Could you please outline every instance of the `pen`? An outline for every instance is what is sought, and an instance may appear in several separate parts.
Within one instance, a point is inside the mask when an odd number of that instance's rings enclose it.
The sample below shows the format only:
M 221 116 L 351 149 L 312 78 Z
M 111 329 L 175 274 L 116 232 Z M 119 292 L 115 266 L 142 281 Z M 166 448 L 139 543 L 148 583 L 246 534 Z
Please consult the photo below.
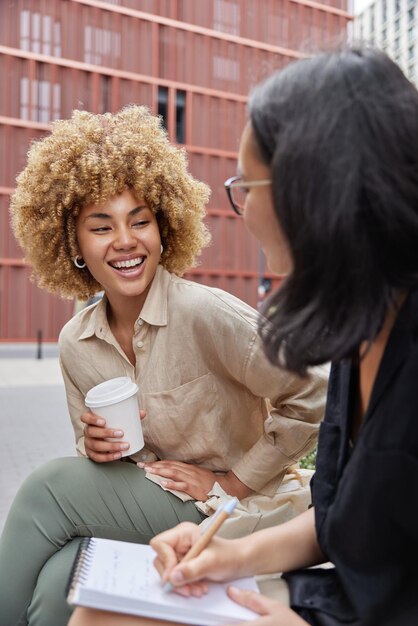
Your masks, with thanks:
M 181 561 L 182 562 L 188 561 L 197 556 L 204 550 L 223 523 L 232 513 L 238 503 L 238 499 L 234 497 L 219 508 L 213 516 L 210 522 L 205 530 L 196 542 L 190 548 Z M 163 587 L 163 592 L 167 593 L 173 590 L 173 585 L 167 581 Z

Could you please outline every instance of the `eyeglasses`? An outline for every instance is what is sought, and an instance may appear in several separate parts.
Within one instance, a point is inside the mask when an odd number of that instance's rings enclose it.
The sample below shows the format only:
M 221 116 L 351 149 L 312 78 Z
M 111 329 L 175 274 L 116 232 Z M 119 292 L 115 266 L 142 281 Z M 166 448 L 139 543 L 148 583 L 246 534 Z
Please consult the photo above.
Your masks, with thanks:
M 268 179 L 246 182 L 248 181 L 243 181 L 242 177 L 238 176 L 233 176 L 225 181 L 224 185 L 232 208 L 235 213 L 240 216 L 243 216 L 245 201 L 250 188 L 264 186 L 272 184 L 272 180 Z

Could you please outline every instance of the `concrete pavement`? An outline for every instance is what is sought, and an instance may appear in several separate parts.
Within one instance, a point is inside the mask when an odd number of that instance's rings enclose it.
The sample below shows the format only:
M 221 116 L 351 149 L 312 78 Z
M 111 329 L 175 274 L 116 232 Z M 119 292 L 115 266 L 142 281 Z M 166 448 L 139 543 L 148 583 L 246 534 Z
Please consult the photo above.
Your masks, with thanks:
M 64 389 L 57 356 L 40 359 L 27 356 L 28 351 L 36 355 L 31 346 L 10 349 L 0 346 L 0 525 L 0 532 L 3 527 L 7 512 L 18 488 L 26 476 L 37 467 L 51 459 L 75 454 L 73 433 L 68 414 Z M 57 354 L 56 347 L 49 346 L 47 354 Z

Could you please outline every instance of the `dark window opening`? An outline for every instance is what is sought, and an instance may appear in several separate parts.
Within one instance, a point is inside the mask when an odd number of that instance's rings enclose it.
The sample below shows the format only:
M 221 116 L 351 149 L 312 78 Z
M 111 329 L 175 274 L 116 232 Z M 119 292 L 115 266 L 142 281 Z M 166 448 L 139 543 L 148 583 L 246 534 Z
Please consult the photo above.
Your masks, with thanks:
M 169 89 L 166 87 L 158 87 L 158 115 L 162 117 L 163 125 L 172 137 L 175 133 L 175 141 L 180 144 L 185 143 L 185 116 L 186 92 L 181 90 L 175 90 L 175 129 L 168 128 L 168 111 Z
M 167 125 L 168 121 L 167 117 L 168 115 L 168 88 L 164 87 L 158 87 L 158 113 L 162 118 L 164 127 L 167 129 Z
M 186 91 L 177 91 L 176 94 L 176 139 L 177 143 L 185 143 L 185 113 Z

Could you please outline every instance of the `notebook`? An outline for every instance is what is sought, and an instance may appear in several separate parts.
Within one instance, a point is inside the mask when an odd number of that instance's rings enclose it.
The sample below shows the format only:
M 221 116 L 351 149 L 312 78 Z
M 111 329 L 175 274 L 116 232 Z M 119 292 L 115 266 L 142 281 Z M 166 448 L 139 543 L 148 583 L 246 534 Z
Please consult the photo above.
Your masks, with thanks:
M 255 613 L 238 605 L 228 598 L 226 591 L 228 584 L 218 583 L 209 583 L 209 592 L 201 598 L 192 597 L 186 598 L 173 592 L 163 593 L 161 580 L 153 565 L 155 554 L 151 546 L 97 538 L 86 538 L 81 544 L 70 577 L 67 600 L 69 604 L 153 618 L 163 619 L 201 626 L 215 626 L 250 620 L 256 617 Z M 246 578 L 233 581 L 234 586 L 259 591 L 254 578 Z

